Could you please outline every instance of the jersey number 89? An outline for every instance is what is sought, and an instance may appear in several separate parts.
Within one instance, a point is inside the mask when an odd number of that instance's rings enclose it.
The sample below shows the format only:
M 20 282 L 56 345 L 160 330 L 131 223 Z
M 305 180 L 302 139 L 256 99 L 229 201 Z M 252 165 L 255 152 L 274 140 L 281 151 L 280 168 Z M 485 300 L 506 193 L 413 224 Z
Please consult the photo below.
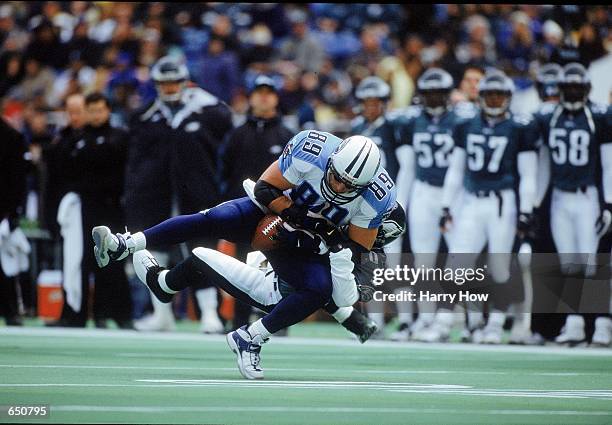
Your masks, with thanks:
M 317 157 L 321 152 L 323 148 L 322 143 L 323 145 L 328 137 L 320 133 L 314 131 L 310 131 L 302 147 L 302 151 L 309 153 Z M 314 142 L 321 142 L 319 144 Z

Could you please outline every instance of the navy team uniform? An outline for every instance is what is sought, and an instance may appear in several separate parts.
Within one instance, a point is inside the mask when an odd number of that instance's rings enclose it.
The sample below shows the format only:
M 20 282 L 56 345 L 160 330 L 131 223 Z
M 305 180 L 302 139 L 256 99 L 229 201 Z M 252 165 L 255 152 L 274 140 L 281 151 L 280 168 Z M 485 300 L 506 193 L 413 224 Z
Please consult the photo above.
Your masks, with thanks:
M 385 115 L 383 115 L 371 123 L 367 122 L 363 116 L 355 118 L 351 124 L 351 134 L 358 134 L 368 137 L 374 141 L 379 148 L 381 153 L 381 166 L 386 169 L 391 179 L 395 181 L 399 170 L 399 164 L 395 152 L 398 145 L 396 134 L 396 125 L 393 119 Z
M 415 154 L 415 163 L 407 166 L 414 167 L 416 180 L 409 190 L 408 218 L 410 233 L 410 246 L 415 255 L 415 263 L 432 267 L 434 257 L 430 255 L 424 256 L 420 254 L 434 254 L 438 252 L 441 236 L 439 225 L 439 216 L 441 209 L 442 188 L 454 144 L 453 135 L 454 128 L 461 122 L 474 116 L 474 110 L 467 112 L 459 112 L 454 109 L 450 109 L 439 117 L 435 117 L 429 114 L 422 107 L 415 107 L 409 109 L 407 114 L 398 121 L 398 135 L 401 148 L 408 147 L 413 149 Z M 448 238 L 449 234 L 444 235 Z
M 548 105 L 535 115 L 535 121 L 540 132 L 543 144 L 550 152 L 550 181 L 553 188 L 551 203 L 551 230 L 557 251 L 562 254 L 579 253 L 589 254 L 597 251 L 598 239 L 595 229 L 595 224 L 600 212 L 599 188 L 601 184 L 601 162 L 600 151 L 601 145 L 612 142 L 612 119 L 611 108 L 603 105 L 588 104 L 577 112 L 569 112 L 560 106 Z M 563 262 L 584 263 L 578 259 L 567 258 Z
M 380 167 L 373 181 L 365 192 L 352 201 L 341 206 L 326 202 L 321 194 L 321 185 L 328 159 L 343 140 L 329 133 L 313 131 L 302 131 L 290 140 L 278 162 L 280 170 L 285 178 L 296 186 L 287 192 L 296 205 L 306 205 L 310 211 L 323 217 L 336 226 L 340 226 L 351 223 L 357 226 L 371 229 L 380 227 L 386 213 L 395 203 L 395 185 L 384 169 Z M 266 255 L 280 279 L 290 284 L 296 290 L 282 299 L 262 321 L 263 325 L 272 333 L 297 323 L 325 305 L 331 299 L 332 283 L 328 257 L 309 253 L 295 249 L 267 251 Z M 220 238 L 237 243 L 249 243 L 260 220 L 264 217 L 264 213 L 246 196 L 226 202 L 197 214 L 176 217 L 144 231 L 148 247 L 182 242 L 189 239 L 204 237 Z M 167 282 L 172 282 L 172 273 L 180 273 L 180 268 L 175 268 L 166 275 Z M 182 282 L 186 288 L 191 282 Z
M 517 217 L 517 199 L 515 191 L 519 182 L 517 163 L 518 153 L 537 150 L 537 135 L 530 119 L 513 115 L 491 124 L 485 119 L 484 114 L 480 114 L 456 127 L 454 133 L 455 144 L 466 151 L 466 163 L 463 184 L 466 191 L 462 208 L 458 216 L 450 248 L 451 253 L 470 253 L 476 257 L 487 243 L 489 253 L 511 253 L 516 233 Z M 510 256 L 495 255 L 491 259 L 491 275 L 496 282 L 505 282 L 509 277 L 509 266 Z

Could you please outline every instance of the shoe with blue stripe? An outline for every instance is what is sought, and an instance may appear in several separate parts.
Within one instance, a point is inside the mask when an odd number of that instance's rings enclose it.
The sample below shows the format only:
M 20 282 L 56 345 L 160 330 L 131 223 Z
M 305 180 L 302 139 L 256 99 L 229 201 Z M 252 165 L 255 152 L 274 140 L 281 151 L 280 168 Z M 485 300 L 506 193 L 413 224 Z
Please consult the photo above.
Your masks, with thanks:
M 264 375 L 263 371 L 260 367 L 260 358 L 261 344 L 266 341 L 259 335 L 252 337 L 247 330 L 246 325 L 238 329 L 227 334 L 226 339 L 228 344 L 231 349 L 237 356 L 237 365 L 242 376 L 247 379 L 263 379 Z

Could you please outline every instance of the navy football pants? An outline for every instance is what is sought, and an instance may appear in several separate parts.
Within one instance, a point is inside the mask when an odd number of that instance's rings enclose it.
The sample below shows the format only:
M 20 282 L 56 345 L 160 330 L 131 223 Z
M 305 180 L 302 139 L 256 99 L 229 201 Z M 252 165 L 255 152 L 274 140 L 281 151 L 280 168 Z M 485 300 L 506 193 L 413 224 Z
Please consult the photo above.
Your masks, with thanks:
M 332 284 L 328 257 L 304 252 L 294 249 L 280 249 L 266 252 L 266 256 L 281 279 L 293 286 L 296 291 L 281 300 L 268 315 L 263 318 L 263 325 L 272 333 L 302 321 L 327 303 L 331 299 Z M 239 243 L 249 243 L 260 220 L 264 217 L 264 213 L 246 196 L 220 204 L 201 213 L 174 217 L 144 231 L 148 248 L 154 248 L 161 245 L 174 244 L 198 238 L 217 238 Z M 180 282 L 167 282 L 170 286 L 176 289 Z M 183 285 L 189 286 L 190 282 L 186 280 Z

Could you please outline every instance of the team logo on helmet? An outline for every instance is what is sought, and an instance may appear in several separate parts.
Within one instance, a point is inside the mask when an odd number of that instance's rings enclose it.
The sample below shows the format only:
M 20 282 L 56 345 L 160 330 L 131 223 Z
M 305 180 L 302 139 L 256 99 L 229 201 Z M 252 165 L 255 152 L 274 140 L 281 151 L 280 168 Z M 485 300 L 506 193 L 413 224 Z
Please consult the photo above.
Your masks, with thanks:
M 377 247 L 382 247 L 390 243 L 400 237 L 406 230 L 406 216 L 405 211 L 397 201 L 393 208 L 385 217 L 381 226 L 379 227 L 374 246 Z
M 562 75 L 558 84 L 560 93 L 560 102 L 564 108 L 571 111 L 575 111 L 583 108 L 587 101 L 591 88 L 591 83 L 587 71 L 584 66 L 579 63 L 569 63 L 563 67 Z
M 542 66 L 539 70 L 536 77 L 536 87 L 539 95 L 542 100 L 552 97 L 559 96 L 559 91 L 558 84 L 563 72 L 563 70 L 561 66 L 555 63 L 549 63 Z
M 375 76 L 371 76 L 364 79 L 360 82 L 356 89 L 355 95 L 357 99 L 362 100 L 370 98 L 375 98 L 385 100 L 389 99 L 390 93 L 390 87 L 385 81 L 380 78 Z
M 417 80 L 417 88 L 422 99 L 425 111 L 431 115 L 438 116 L 444 113 L 449 108 L 450 94 L 453 87 L 453 80 L 451 75 L 447 72 L 439 68 L 430 68 Z
M 489 73 L 482 78 L 479 84 L 479 93 L 481 106 L 486 115 L 495 117 L 505 114 L 508 110 L 510 106 L 510 102 L 515 89 L 514 84 L 511 79 L 506 76 L 506 74 L 498 70 L 496 70 Z M 501 104 L 497 105 L 490 105 L 487 98 L 493 93 L 500 94 L 505 98 Z

